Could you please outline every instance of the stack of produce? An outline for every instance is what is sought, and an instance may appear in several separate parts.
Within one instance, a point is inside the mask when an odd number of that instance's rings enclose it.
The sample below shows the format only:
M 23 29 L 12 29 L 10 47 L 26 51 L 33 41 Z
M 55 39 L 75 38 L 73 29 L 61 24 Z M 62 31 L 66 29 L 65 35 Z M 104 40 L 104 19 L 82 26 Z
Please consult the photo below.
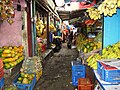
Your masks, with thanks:
M 88 58 L 86 61 L 88 64 L 88 66 L 92 67 L 93 69 L 97 69 L 97 60 L 107 59 L 120 58 L 120 42 L 118 42 L 112 45 L 106 46 L 108 47 L 103 48 L 102 53 L 102 55 L 96 54 L 94 54 L 89 57 Z
M 99 6 L 98 9 L 100 12 L 101 15 L 103 12 L 104 16 L 108 16 L 106 15 L 111 16 L 116 13 L 117 9 L 117 0 L 107 0 L 103 1 Z
M 93 8 L 93 7 L 88 9 L 86 12 L 88 12 L 89 15 L 91 19 L 98 20 L 96 19 L 101 19 L 101 14 L 104 14 L 104 16 L 110 16 L 114 15 L 117 11 L 117 8 L 120 8 L 120 0 L 105 0 L 97 7 L 99 8 Z
M 49 26 L 50 31 L 56 31 L 56 30 L 55 26 L 51 23 Z
M 36 34 L 39 38 L 40 37 L 44 30 L 45 26 L 43 23 L 43 21 L 37 18 L 36 25 Z
M 79 34 L 76 39 L 76 46 L 78 51 L 80 51 L 82 49 L 84 42 L 85 44 L 86 38 L 84 35 L 80 34 Z
M 84 42 L 82 49 L 84 53 L 88 53 L 92 51 L 100 48 L 101 46 L 101 44 L 96 42 L 86 42 L 85 44 Z
M 101 19 L 100 11 L 98 9 L 91 7 L 93 8 L 87 8 L 89 9 L 85 12 L 88 12 L 90 18 L 94 20 Z
M 78 36 L 76 40 L 76 44 L 78 52 L 79 51 L 81 50 L 85 53 L 87 53 L 100 48 L 101 47 L 101 43 L 92 41 L 86 38 L 85 37 L 85 36 L 81 34 L 79 35 Z
M 5 90 L 18 90 L 14 85 L 9 83 L 9 85 L 6 85 L 4 86 Z
M 120 0 L 118 0 L 117 5 L 118 8 L 120 8 Z
M 7 20 L 8 23 L 11 24 L 13 23 L 12 17 L 13 19 L 15 15 L 14 9 L 13 0 L 0 0 L 0 22 L 4 22 L 2 21 Z
M 41 77 L 42 73 L 42 65 L 40 57 L 35 56 L 33 57 L 29 57 L 25 60 L 24 61 L 22 65 L 22 67 L 20 71 L 24 73 L 35 73 L 36 74 L 36 78 L 37 80 Z
M 20 75 L 17 80 L 17 83 L 26 84 L 31 84 L 35 76 L 35 74 L 28 74 L 21 72 Z
M 5 46 L 1 48 L 0 49 L 1 54 L 0 52 L 0 54 L 4 64 L 4 68 L 7 69 L 13 68 L 15 66 L 23 60 L 24 60 L 24 53 L 23 55 L 24 50 L 23 52 L 24 47 L 22 46 L 17 46 L 19 47 L 15 46 Z

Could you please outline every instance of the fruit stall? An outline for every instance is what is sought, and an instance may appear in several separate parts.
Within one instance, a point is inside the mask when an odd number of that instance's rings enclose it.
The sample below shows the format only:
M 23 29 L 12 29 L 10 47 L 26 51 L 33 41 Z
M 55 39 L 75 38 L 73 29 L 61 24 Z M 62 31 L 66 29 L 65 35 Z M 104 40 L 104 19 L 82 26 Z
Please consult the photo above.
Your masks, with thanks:
M 58 17 L 58 15 L 57 17 L 55 10 L 54 12 L 50 10 L 50 13 L 45 3 L 44 5 L 44 3 L 40 1 L 40 3 L 36 1 L 36 6 L 35 4 L 36 9 L 35 7 L 36 11 L 35 17 L 36 19 L 36 30 L 37 46 L 37 50 L 39 55 L 42 54 L 46 53 L 47 49 L 52 49 L 52 47 L 50 47 L 54 44 L 52 44 L 53 40 L 53 33 L 56 32 L 56 21 Z M 54 6 L 52 2 L 51 1 L 46 3 L 50 4 L 50 6 L 53 5 L 51 8 L 55 7 Z
M 17 89 L 26 89 L 27 88 L 29 90 L 33 90 L 34 87 L 36 83 L 40 78 L 42 75 L 42 66 L 41 59 L 39 57 L 35 56 L 31 57 L 26 58 L 26 60 L 24 60 L 21 69 L 20 67 L 20 71 L 19 75 L 16 75 L 18 76 L 14 79 L 13 84 L 16 88 L 17 86 Z
M 0 58 L 2 59 L 4 71 L 4 79 L 1 81 L 5 81 L 4 82 L 6 86 L 3 87 L 8 88 L 9 88 L 9 86 L 13 83 L 10 83 L 12 78 L 13 78 L 14 75 L 18 74 L 19 71 L 23 61 L 25 58 L 25 47 L 23 41 L 22 32 L 23 34 L 22 27 L 22 14 L 21 10 L 23 10 L 25 6 L 25 2 L 23 1 L 19 2 L 11 0 L 12 1 L 9 1 L 5 0 L 0 2 L 2 6 L 0 10 L 0 33 L 1 31 L 0 36 L 1 39 L 0 44 Z M 19 4 L 20 5 L 19 3 L 22 3 L 21 8 L 18 9 L 17 5 Z M 11 78 L 8 80 L 6 79 Z
M 36 14 L 36 21 L 37 19 L 36 24 L 36 33 L 38 45 L 38 51 L 39 55 L 46 51 L 47 45 L 47 35 L 46 24 L 42 22 L 44 21 L 41 19 L 41 20 L 39 19 L 43 17 L 40 17 L 39 12 L 37 16 Z M 45 20 L 44 22 L 46 22 Z
M 4 78 L 0 80 L 0 85 L 2 85 L 4 81 L 5 84 L 3 88 L 8 89 L 6 88 L 15 89 L 24 89 L 28 88 L 29 90 L 33 90 L 34 87 L 36 83 L 40 78 L 42 75 L 42 66 L 43 58 L 41 58 L 41 54 L 45 52 L 47 48 L 50 48 L 49 36 L 50 32 L 55 31 L 56 31 L 55 24 L 52 22 L 48 20 L 56 18 L 56 15 L 53 15 L 53 12 L 49 12 L 52 10 L 48 10 L 48 9 L 45 3 L 41 3 L 37 1 L 32 1 L 31 3 L 28 1 L 23 0 L 21 1 L 15 1 L 15 2 L 11 0 L 10 2 L 6 0 L 2 2 L 2 5 L 5 7 L 7 6 L 8 8 L 1 8 L 3 9 L 1 13 L 0 14 L 0 38 L 2 38 L 0 44 L 0 57 L 2 58 L 4 71 Z M 9 11 L 11 12 L 4 12 L 4 10 Z M 10 9 L 11 10 L 6 10 L 6 9 Z M 29 7 L 32 6 L 32 8 Z M 41 8 L 41 9 L 38 8 L 42 7 Z
M 44 53 L 46 51 L 47 47 L 47 29 L 46 25 L 47 25 L 46 21 L 41 20 L 39 19 L 40 17 L 38 17 L 37 18 L 36 26 L 36 30 L 37 32 L 36 31 L 37 36 L 38 48 L 38 52 Z M 50 41 L 49 39 L 50 43 L 51 45 L 53 41 L 53 32 L 57 31 L 56 30 L 55 25 L 54 27 L 53 21 L 51 21 L 49 27 L 50 32 L 49 30 L 49 35 Z M 41 17 L 42 18 L 43 18 L 45 17 Z M 38 16 L 40 15 L 36 15 Z M 43 24 L 43 22 L 44 22 L 44 23 Z
M 120 49 L 120 32 L 119 28 L 120 18 L 120 10 L 119 8 L 120 0 L 116 1 L 118 0 L 111 1 L 109 0 L 105 0 L 96 8 L 90 8 L 86 11 L 91 19 L 96 20 L 101 19 L 103 24 L 102 25 L 102 32 L 99 32 L 92 41 L 88 40 L 86 40 L 85 36 L 82 35 L 77 37 L 77 50 L 80 51 L 80 50 L 83 51 L 84 55 L 84 64 L 86 63 L 89 67 L 93 69 L 93 73 L 95 74 L 97 83 L 97 87 L 103 90 L 111 90 L 120 89 L 119 83 L 119 79 L 115 79 L 118 78 L 119 78 L 119 67 Z M 96 51 L 94 52 L 95 49 L 99 49 L 99 51 L 97 53 Z M 80 37 L 82 38 L 79 38 Z
M 28 61 L 29 56 L 32 56 L 29 54 L 28 43 L 31 44 L 28 42 L 28 38 L 29 40 L 31 36 L 29 31 L 28 28 L 29 25 L 26 23 L 31 23 L 26 20 L 30 17 L 27 17 L 26 6 L 27 6 L 26 3 L 30 3 L 23 0 L 21 1 L 17 0 L 15 1 L 11 0 L 12 1 L 4 0 L 2 1 L 0 1 L 0 3 L 2 6 L 0 10 L 0 39 L 1 37 L 0 46 L 0 57 L 4 65 L 0 64 L 0 77 L 1 75 L 0 82 L 0 90 L 2 87 L 6 89 L 9 89 L 7 88 L 16 90 L 17 88 L 16 84 L 18 84 L 18 83 L 14 81 L 15 84 L 12 84 L 13 79 L 17 78 L 18 74 L 19 76 L 20 74 L 22 78 L 19 82 L 20 85 L 18 86 L 22 86 L 21 85 L 26 88 L 24 85 L 25 83 L 28 84 L 28 88 L 29 87 L 33 86 L 31 87 L 33 88 L 37 80 L 41 77 L 42 73 L 42 69 L 41 58 L 36 56 L 36 58 L 34 55 L 34 58 L 29 60 L 33 61 L 32 63 L 28 63 L 31 61 Z M 23 72 L 28 69 L 28 65 L 29 66 L 29 70 L 31 65 L 30 64 L 34 65 L 34 71 L 31 67 L 31 70 L 33 70 L 33 72 Z M 31 78 L 29 79 L 25 79 L 29 77 Z M 20 73 L 24 73 L 24 75 L 21 75 L 22 74 Z M 29 34 L 29 38 L 28 36 Z M 3 71 L 2 69 L 3 67 Z M 4 76 L 3 74 L 4 72 Z M 14 85 L 16 86 L 13 86 Z

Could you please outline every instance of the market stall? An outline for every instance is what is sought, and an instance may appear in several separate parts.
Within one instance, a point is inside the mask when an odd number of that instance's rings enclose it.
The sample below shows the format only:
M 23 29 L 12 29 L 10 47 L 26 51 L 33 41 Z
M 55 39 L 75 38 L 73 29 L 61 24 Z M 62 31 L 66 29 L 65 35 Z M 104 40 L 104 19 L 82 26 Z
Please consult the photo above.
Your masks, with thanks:
M 22 11 L 17 10 L 17 8 L 15 8 L 14 3 L 16 6 L 18 2 L 16 1 L 17 2 L 10 1 L 12 2 L 6 2 L 8 1 L 4 2 L 5 1 L 1 2 L 6 6 L 3 6 L 3 9 L 5 9 L 5 7 L 8 7 L 8 10 L 11 12 L 1 12 L 1 15 L 9 15 L 5 17 L 1 16 L 1 20 L 2 22 L 0 24 L 0 29 L 1 31 L 0 36 L 1 40 L 0 44 L 1 52 L 0 56 L 2 57 L 4 65 L 4 68 L 7 69 L 13 68 L 15 66 L 23 60 L 24 60 L 24 51 L 25 47 L 23 46 L 24 44 L 22 42 L 23 39 L 22 32 L 23 34 L 22 29 L 22 18 L 21 20 L 22 15 Z M 20 7 L 23 7 L 20 9 L 24 9 L 25 5 L 25 2 L 24 1 L 20 2 L 24 4 Z M 12 6 L 10 6 L 6 3 L 8 3 Z M 17 60 L 20 58 L 21 58 L 21 60 Z M 14 16 L 13 18 L 13 14 L 15 14 Z M 11 62 L 11 66 L 10 64 Z
M 19 73 L 20 68 L 24 59 L 25 59 L 26 47 L 25 43 L 23 43 L 24 39 L 23 41 L 23 36 L 24 28 L 22 28 L 23 24 L 23 19 L 21 18 L 23 15 L 23 13 L 25 9 L 25 5 L 26 5 L 25 1 L 21 1 L 21 2 L 10 0 L 12 1 L 0 1 L 0 2 L 2 6 L 0 10 L 0 33 L 1 31 L 0 36 L 1 39 L 0 44 L 0 58 L 2 59 L 4 71 L 4 76 L 5 80 L 4 81 L 6 85 L 5 88 L 9 88 L 10 84 L 13 84 L 11 83 L 7 83 L 12 81 L 11 80 L 13 77 L 14 76 Z M 11 78 L 8 80 L 6 79 Z
M 46 51 L 47 45 L 47 31 L 46 28 L 47 30 L 46 25 L 47 24 L 46 21 L 44 21 L 41 19 L 46 17 L 40 17 L 39 12 L 37 16 L 36 14 L 36 34 L 38 46 L 37 50 L 38 50 L 39 55 Z M 44 22 L 44 23 L 43 24 L 43 22 Z
M 119 1 L 112 1 L 108 4 L 107 0 L 106 0 L 101 3 L 96 11 L 98 10 L 98 12 L 99 15 L 94 16 L 93 16 L 92 12 L 91 15 L 89 10 L 88 9 L 89 15 L 90 15 L 92 19 L 100 18 L 98 16 L 103 13 L 102 28 L 102 48 L 101 52 L 97 53 L 98 54 L 93 54 L 88 57 L 86 61 L 88 66 L 90 66 L 93 70 L 94 73 L 96 77 L 96 79 L 99 85 L 98 84 L 98 88 L 102 89 L 103 90 L 115 90 L 115 89 L 119 90 L 119 84 L 118 86 L 119 81 L 120 80 L 116 78 L 119 78 L 119 68 L 116 60 L 117 58 L 119 62 L 120 54 L 119 56 L 120 51 L 119 46 L 120 46 L 119 33 L 120 33 L 118 27 L 119 29 L 118 23 L 119 25 L 119 18 L 120 18 L 118 14 L 120 13 L 119 8 Z M 115 6 L 113 7 L 109 6 L 109 4 L 113 4 Z M 106 5 L 107 8 L 101 6 Z M 111 9 L 109 12 L 108 8 Z M 93 8 L 92 9 L 93 11 Z
M 119 12 L 120 14 L 119 5 L 119 0 L 118 1 L 116 0 L 114 1 L 106 0 L 102 2 L 101 3 L 101 4 L 97 6 L 89 8 L 86 11 L 86 13 L 89 17 L 89 19 L 85 20 L 85 24 L 87 25 L 86 29 L 87 31 L 87 35 L 83 35 L 82 33 L 78 35 L 76 44 L 77 46 L 77 50 L 78 50 L 80 54 L 79 57 L 83 64 L 85 64 L 91 68 L 96 77 L 96 80 L 100 87 L 100 90 L 113 90 L 117 89 L 119 90 L 119 84 L 118 86 L 119 80 L 119 67 L 116 66 L 120 64 L 117 64 L 115 60 L 118 59 L 119 62 L 120 54 L 119 56 L 120 51 L 120 47 L 119 49 L 120 43 L 120 32 L 118 24 L 120 23 L 119 18 L 120 20 Z M 106 60 L 110 60 L 111 58 L 113 61 L 109 61 L 103 64 L 102 61 Z M 115 64 L 111 67 L 112 62 Z M 108 65 L 109 62 L 111 62 L 111 64 Z M 94 89 L 97 90 L 97 89 L 98 88 Z M 114 76 L 113 74 L 114 72 Z

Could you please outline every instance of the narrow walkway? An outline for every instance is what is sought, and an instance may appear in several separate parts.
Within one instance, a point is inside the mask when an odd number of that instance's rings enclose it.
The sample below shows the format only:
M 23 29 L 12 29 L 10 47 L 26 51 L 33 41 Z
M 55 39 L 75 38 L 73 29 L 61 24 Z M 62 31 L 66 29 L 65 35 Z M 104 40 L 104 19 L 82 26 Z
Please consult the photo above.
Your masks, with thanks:
M 65 42 L 62 46 L 62 48 L 59 52 L 55 53 L 54 54 L 50 59 L 46 61 L 43 71 L 43 74 L 39 81 L 37 83 L 34 89 L 35 90 L 74 90 L 75 87 L 72 86 L 72 82 L 71 69 L 71 61 L 76 60 L 76 59 L 78 56 L 78 51 L 77 53 L 76 49 L 68 49 L 66 44 Z

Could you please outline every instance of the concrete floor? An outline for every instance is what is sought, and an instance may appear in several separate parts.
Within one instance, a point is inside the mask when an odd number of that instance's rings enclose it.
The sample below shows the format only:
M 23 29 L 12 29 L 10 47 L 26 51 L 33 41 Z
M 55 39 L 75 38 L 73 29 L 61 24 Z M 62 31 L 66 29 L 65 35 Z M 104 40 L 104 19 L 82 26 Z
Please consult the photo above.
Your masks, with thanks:
M 67 45 L 68 44 L 64 43 L 63 42 L 61 50 L 59 52 L 55 53 L 54 54 L 54 55 L 45 62 L 45 65 L 43 69 L 43 74 L 39 81 L 37 82 L 35 87 L 34 90 L 74 90 L 77 88 L 72 85 L 72 78 L 71 65 L 71 61 L 76 60 L 79 55 L 77 51 L 75 50 L 77 49 L 69 49 L 68 50 Z M 89 68 L 89 66 L 86 70 L 87 74 L 87 77 L 91 78 L 91 76 L 93 80 L 94 75 L 90 73 L 92 72 Z

